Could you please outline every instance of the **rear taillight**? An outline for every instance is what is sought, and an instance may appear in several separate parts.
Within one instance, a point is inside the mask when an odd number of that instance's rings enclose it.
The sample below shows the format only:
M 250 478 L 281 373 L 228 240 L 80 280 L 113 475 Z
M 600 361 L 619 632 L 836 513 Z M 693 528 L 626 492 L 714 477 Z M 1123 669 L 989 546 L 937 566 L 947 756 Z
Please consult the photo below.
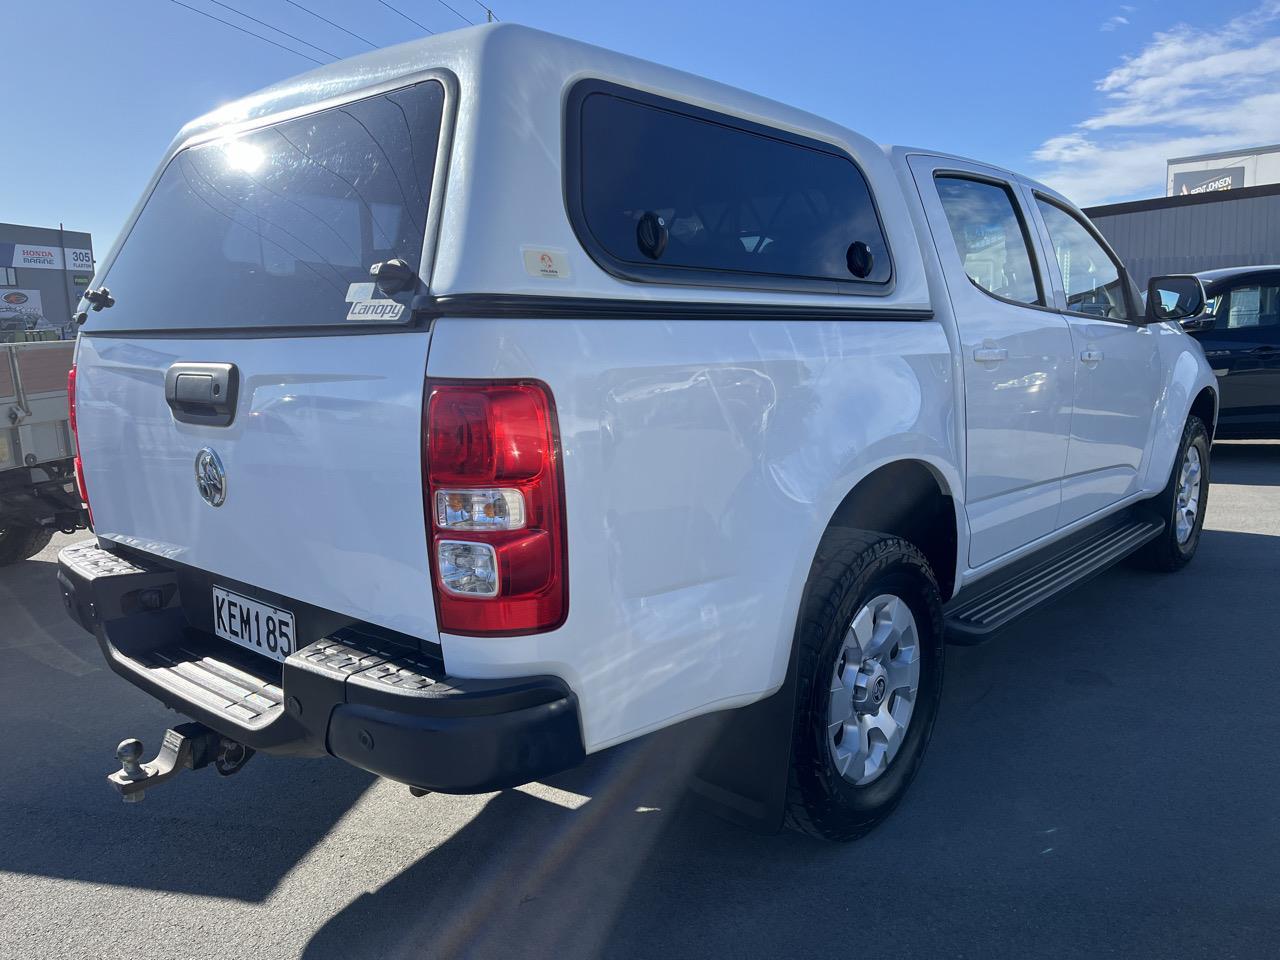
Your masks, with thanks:
M 92 509 L 89 503 L 78 437 L 76 390 L 77 371 L 74 363 L 68 372 L 67 387 L 69 410 L 69 422 L 74 448 L 74 471 L 79 497 L 89 515 L 90 526 L 92 527 Z
M 439 627 L 444 632 L 472 635 L 507 635 L 552 630 L 566 619 L 568 600 L 563 486 L 555 409 L 549 388 L 536 381 L 435 381 L 428 383 L 424 419 L 424 498 Z

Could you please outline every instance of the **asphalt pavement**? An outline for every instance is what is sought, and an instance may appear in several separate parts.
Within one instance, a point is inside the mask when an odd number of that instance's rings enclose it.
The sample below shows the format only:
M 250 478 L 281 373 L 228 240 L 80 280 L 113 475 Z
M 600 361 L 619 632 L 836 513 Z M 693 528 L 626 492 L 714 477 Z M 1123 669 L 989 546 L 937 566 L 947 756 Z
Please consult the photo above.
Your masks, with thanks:
M 685 798 L 688 741 L 678 729 L 590 758 L 585 766 L 546 783 L 478 797 L 411 797 L 406 789 L 333 761 L 256 758 L 238 776 L 222 779 L 209 769 L 183 775 L 139 804 L 122 805 L 104 784 L 117 740 L 138 735 L 153 749 L 174 716 L 105 668 L 94 641 L 65 617 L 53 575 L 60 535 L 40 557 L 0 571 L 0 958 L 557 957 L 1269 958 L 1280 952 L 1280 443 L 1216 445 L 1207 522 L 1198 557 L 1179 575 L 1156 575 L 1122 565 L 1049 606 L 982 647 L 949 647 L 944 701 L 931 750 L 908 798 L 889 821 L 855 845 L 827 845 L 792 834 L 760 837 L 719 821 Z

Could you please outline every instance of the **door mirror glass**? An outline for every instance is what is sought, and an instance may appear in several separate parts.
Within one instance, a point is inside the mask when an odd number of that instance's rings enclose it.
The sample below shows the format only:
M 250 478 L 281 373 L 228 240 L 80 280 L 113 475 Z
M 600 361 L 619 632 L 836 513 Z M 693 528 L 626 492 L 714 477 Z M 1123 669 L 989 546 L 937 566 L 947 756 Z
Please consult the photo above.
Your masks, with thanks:
M 1192 275 L 1172 275 L 1152 278 L 1149 282 L 1146 303 L 1146 317 L 1148 322 L 1183 321 L 1199 317 L 1204 311 L 1206 298 L 1203 286 L 1199 278 Z

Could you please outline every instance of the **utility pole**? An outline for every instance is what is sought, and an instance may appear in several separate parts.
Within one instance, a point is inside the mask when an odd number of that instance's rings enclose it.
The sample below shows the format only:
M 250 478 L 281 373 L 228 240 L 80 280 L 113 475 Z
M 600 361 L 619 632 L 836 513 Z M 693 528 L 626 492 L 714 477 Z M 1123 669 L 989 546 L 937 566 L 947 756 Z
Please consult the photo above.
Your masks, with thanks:
M 486 7 L 487 22 L 492 23 L 494 20 L 494 16 L 492 10 Z

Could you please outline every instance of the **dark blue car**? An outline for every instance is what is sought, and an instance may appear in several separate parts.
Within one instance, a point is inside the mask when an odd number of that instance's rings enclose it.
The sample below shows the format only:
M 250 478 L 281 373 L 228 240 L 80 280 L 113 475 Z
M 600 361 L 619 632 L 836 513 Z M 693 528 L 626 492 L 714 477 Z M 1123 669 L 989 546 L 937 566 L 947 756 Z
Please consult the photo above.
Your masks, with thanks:
M 1216 439 L 1280 439 L 1280 264 L 1212 270 L 1197 274 L 1204 284 L 1208 305 L 1204 315 L 1184 322 L 1186 329 L 1199 340 L 1219 382 L 1220 410 Z

